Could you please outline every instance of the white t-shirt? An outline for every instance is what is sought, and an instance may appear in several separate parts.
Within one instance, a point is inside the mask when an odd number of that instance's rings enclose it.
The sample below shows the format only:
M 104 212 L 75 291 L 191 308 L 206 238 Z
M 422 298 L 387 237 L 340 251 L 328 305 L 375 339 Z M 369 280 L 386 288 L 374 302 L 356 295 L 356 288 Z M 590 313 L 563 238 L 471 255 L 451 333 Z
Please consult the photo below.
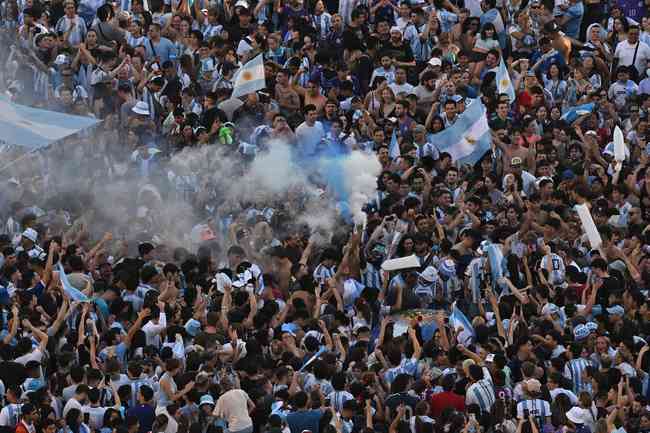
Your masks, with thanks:
M 36 350 L 15 359 L 14 358 L 14 362 L 24 365 L 31 361 L 36 361 L 40 363 L 42 360 L 44 355 L 42 351 L 40 349 L 36 349 Z
M 74 398 L 71 398 L 66 404 L 63 410 L 62 414 L 64 418 L 70 410 L 74 408 L 79 410 L 80 412 L 82 411 L 82 407 L 80 403 Z
M 407 83 L 401 84 L 393 83 L 388 85 L 396 96 L 400 93 L 406 93 L 407 95 L 412 93 L 414 92 L 414 88 L 411 84 Z
M 316 121 L 312 127 L 305 122 L 301 123 L 295 130 L 297 141 L 302 148 L 301 152 L 306 155 L 313 155 L 316 151 L 321 142 L 325 136 L 325 132 L 322 124 L 320 121 Z
M 218 416 L 228 419 L 228 431 L 240 431 L 252 425 L 252 420 L 248 413 L 248 404 L 247 404 L 249 397 L 247 393 L 240 389 L 233 389 L 225 393 L 217 400 L 214 413 Z
M 86 412 L 89 416 L 88 424 L 91 428 L 95 430 L 99 430 L 103 425 L 103 420 L 105 413 L 108 408 L 104 407 L 94 407 L 87 405 L 82 408 L 82 412 L 85 416 Z
M 615 57 L 619 59 L 619 66 L 628 66 L 633 64 L 634 54 L 638 44 L 638 50 L 634 64 L 641 77 L 646 68 L 647 62 L 650 58 L 650 46 L 640 41 L 636 44 L 632 45 L 626 40 L 625 40 L 617 44 L 615 51 Z

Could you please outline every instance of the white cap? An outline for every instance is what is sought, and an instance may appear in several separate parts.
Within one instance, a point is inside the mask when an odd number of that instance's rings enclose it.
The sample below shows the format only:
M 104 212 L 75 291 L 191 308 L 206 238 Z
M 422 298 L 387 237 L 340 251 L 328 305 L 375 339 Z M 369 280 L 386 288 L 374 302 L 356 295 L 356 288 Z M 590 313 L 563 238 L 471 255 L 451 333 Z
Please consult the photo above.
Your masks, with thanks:
M 437 57 L 434 57 L 430 59 L 428 63 L 432 66 L 441 66 L 442 64 L 441 59 Z
M 59 65 L 63 65 L 69 63 L 69 61 L 68 57 L 64 54 L 59 54 L 56 58 L 54 62 L 54 64 Z
M 32 242 L 36 242 L 38 237 L 38 233 L 34 229 L 30 228 L 27 228 L 22 234 L 22 236 L 32 241 Z
M 137 114 L 144 115 L 148 115 L 150 114 L 148 105 L 146 102 L 142 101 L 138 101 L 134 107 L 132 109 L 133 112 Z
M 429 283 L 432 283 L 436 281 L 438 277 L 438 273 L 436 269 L 432 266 L 429 266 L 422 271 L 419 275 L 423 280 Z

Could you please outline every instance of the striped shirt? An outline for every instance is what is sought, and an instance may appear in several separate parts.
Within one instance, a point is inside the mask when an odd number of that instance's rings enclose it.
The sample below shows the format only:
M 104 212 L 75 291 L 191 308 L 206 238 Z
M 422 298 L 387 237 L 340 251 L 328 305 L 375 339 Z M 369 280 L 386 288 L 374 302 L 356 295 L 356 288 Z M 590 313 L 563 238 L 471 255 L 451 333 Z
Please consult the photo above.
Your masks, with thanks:
M 566 270 L 565 265 L 563 259 L 559 255 L 555 254 L 551 254 L 550 261 L 551 259 L 551 271 L 549 274 L 549 283 L 553 285 L 559 285 L 563 283 L 565 279 L 565 274 Z M 542 269 L 547 269 L 547 265 L 549 258 L 548 254 L 542 258 L 540 265 Z
M 477 404 L 480 408 L 482 413 L 489 413 L 495 401 L 495 397 L 493 385 L 490 379 L 484 378 L 470 385 L 466 393 L 466 406 L 473 404 Z
M 0 427 L 8 427 L 15 428 L 19 421 L 21 413 L 21 405 L 17 404 L 13 404 L 9 403 L 0 411 Z
M 374 288 L 381 289 L 382 286 L 381 273 L 379 269 L 370 263 L 367 263 L 365 268 L 362 273 L 361 277 L 361 281 L 364 286 Z
M 440 156 L 439 151 L 433 143 L 427 142 L 421 145 L 414 142 L 416 149 L 416 156 L 418 160 L 419 160 L 426 156 L 430 156 L 433 160 L 438 160 Z
M 346 401 L 354 399 L 353 395 L 346 391 L 334 391 L 329 393 L 326 398 L 330 401 L 330 405 L 338 412 L 342 411 L 343 405 Z
M 401 374 L 407 374 L 415 377 L 417 370 L 417 366 L 418 360 L 415 358 L 403 358 L 399 366 L 388 369 L 384 374 L 384 380 L 390 385 L 397 376 Z
M 472 260 L 466 269 L 465 273 L 468 278 L 468 285 L 470 289 L 472 296 L 472 300 L 475 304 L 480 301 L 480 292 L 483 279 L 485 275 L 485 263 L 486 259 L 484 257 L 480 257 Z
M 150 380 L 146 379 L 142 379 L 138 378 L 138 379 L 131 380 L 130 386 L 132 391 L 131 398 L 130 407 L 134 407 L 138 404 L 138 400 L 139 392 L 141 386 L 146 385 L 153 389 L 153 387 Z
M 529 399 L 521 401 L 517 405 L 517 416 L 520 420 L 524 418 L 524 414 L 527 409 L 530 415 L 534 417 L 536 421 L 538 426 L 545 426 L 546 418 L 551 416 L 551 411 L 549 403 L 547 401 L 539 399 Z
M 328 268 L 321 263 L 314 270 L 313 274 L 313 278 L 320 283 L 326 283 L 328 279 L 333 278 L 336 272 L 335 267 Z
M 582 376 L 587 367 L 591 365 L 589 361 L 583 358 L 579 358 L 575 359 L 571 359 L 565 366 L 564 376 L 567 378 L 572 380 L 573 386 L 573 390 L 576 395 L 583 391 L 588 391 L 587 384 L 583 382 Z

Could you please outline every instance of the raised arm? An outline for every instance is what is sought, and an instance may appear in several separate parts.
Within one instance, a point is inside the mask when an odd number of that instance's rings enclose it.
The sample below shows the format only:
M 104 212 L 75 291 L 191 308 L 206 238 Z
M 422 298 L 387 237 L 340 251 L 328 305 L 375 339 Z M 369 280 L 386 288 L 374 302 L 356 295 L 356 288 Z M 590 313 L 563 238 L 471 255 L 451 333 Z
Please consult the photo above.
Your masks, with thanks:
M 10 343 L 17 333 L 19 320 L 19 309 L 15 303 L 12 307 L 12 316 L 13 314 L 11 325 L 8 334 L 4 337 L 3 342 L 6 345 L 10 344 Z
M 130 347 L 132 341 L 137 331 L 141 328 L 143 320 L 151 314 L 150 308 L 145 308 L 140 311 L 136 320 L 129 330 L 128 329 L 127 335 L 123 343 L 128 347 Z
M 48 335 L 36 327 L 33 326 L 28 319 L 23 319 L 23 326 L 31 331 L 36 337 L 39 341 L 39 348 L 41 352 L 45 352 L 47 344 L 49 339 Z

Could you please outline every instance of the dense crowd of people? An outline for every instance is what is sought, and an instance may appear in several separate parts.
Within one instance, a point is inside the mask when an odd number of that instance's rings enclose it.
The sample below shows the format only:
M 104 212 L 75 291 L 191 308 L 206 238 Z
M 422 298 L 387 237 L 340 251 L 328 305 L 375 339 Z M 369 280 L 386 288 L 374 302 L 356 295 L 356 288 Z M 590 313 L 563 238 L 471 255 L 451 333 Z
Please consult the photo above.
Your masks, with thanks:
M 33 153 L 3 142 L 0 162 L 0 433 L 650 433 L 650 126 L 650 1 L 571 0 L 1 0 L 0 5 L 0 84 L 5 102 L 101 120 L 97 125 Z M 490 145 L 472 165 L 458 157 L 448 139 L 473 103 L 484 107 Z M 239 96 L 248 65 L 262 58 L 264 84 Z M 378 171 L 359 167 L 358 179 L 337 165 L 352 155 L 370 156 Z M 363 175 L 377 178 L 373 194 L 351 193 Z M 596 243 L 575 205 L 588 208 L 600 238 Z

